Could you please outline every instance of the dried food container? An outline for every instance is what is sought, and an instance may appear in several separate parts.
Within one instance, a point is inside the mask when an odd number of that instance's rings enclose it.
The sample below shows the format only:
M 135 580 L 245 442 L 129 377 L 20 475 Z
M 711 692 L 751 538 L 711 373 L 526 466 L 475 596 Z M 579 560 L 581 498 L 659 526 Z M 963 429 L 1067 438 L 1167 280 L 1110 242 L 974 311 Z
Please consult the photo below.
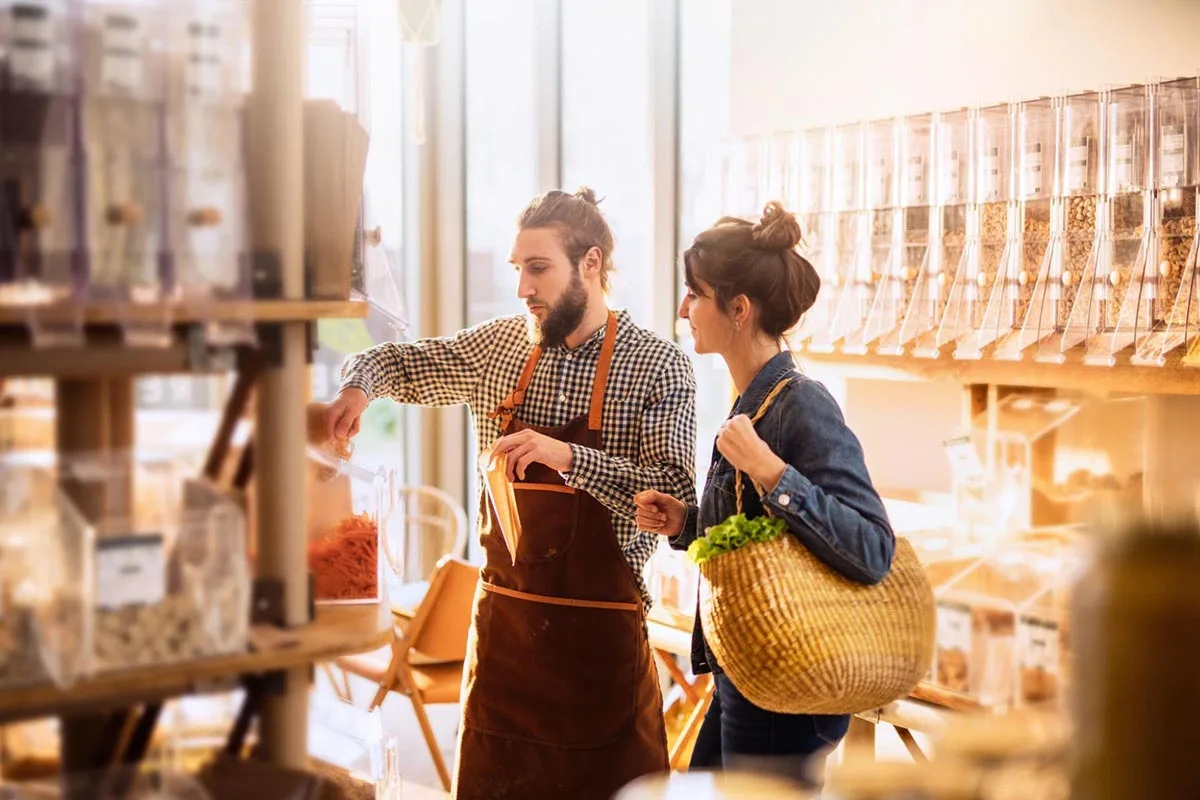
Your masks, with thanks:
M 897 119 L 869 121 L 865 126 L 865 202 L 866 206 L 864 243 L 866 252 L 857 257 L 855 270 L 840 299 L 835 326 L 844 333 L 841 350 L 848 354 L 865 354 L 877 330 L 870 322 L 877 293 L 885 278 L 894 276 L 900 246 L 903 215 L 900 205 L 900 171 L 898 163 L 901 127 Z
M 1138 365 L 1157 366 L 1165 365 L 1168 354 L 1181 346 L 1191 348 L 1200 329 L 1200 296 L 1197 292 L 1195 264 L 1199 252 L 1196 219 L 1197 196 L 1200 191 L 1200 79 L 1184 78 L 1160 83 L 1153 87 L 1151 141 L 1155 197 L 1152 228 L 1155 238 L 1152 265 L 1147 267 L 1144 293 L 1152 326 L 1137 329 L 1132 361 Z
M 860 290 L 860 277 L 869 274 L 870 217 L 866 209 L 865 168 L 867 126 L 857 123 L 835 127 L 832 133 L 832 230 L 827 232 L 825 240 L 828 252 L 823 260 L 822 287 L 813 310 L 811 322 L 804 323 L 809 331 L 808 350 L 818 353 L 833 353 L 839 340 L 860 326 L 865 310 Z
M 11 454 L 0 457 L 0 688 L 6 689 L 51 681 L 64 688 L 90 671 L 92 624 L 91 608 L 94 555 L 94 531 L 68 497 L 58 488 L 53 471 L 27 457 Z
M 833 129 L 824 127 L 805 131 L 798 136 L 798 167 L 793 171 L 795 210 L 802 234 L 801 251 L 821 276 L 821 287 L 813 306 L 806 313 L 789 341 L 793 351 L 806 347 L 815 330 L 826 331 L 832 323 L 837 294 L 837 231 L 838 217 L 835 212 L 832 185 Z

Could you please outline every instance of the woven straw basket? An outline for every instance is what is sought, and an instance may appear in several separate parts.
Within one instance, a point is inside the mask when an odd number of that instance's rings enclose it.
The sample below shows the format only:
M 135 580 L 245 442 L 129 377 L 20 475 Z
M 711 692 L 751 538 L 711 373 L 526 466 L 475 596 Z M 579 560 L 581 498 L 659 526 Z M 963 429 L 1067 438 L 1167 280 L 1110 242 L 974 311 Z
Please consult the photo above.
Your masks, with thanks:
M 700 613 L 707 642 L 724 672 L 747 699 L 763 709 L 782 713 L 847 714 L 878 708 L 908 694 L 929 671 L 933 656 L 936 612 L 931 586 L 910 542 L 897 537 L 891 571 L 874 587 L 852 582 L 825 565 L 792 535 L 786 531 L 773 541 L 749 544 L 701 563 Z M 782 380 L 769 394 L 751 420 L 757 422 L 790 379 Z M 742 513 L 742 473 L 735 473 L 737 512 Z
M 720 666 L 743 695 L 760 708 L 783 713 L 844 714 L 878 708 L 908 694 L 929 671 L 934 647 L 935 608 L 931 587 L 910 543 L 898 537 L 891 571 L 879 585 L 867 586 L 847 580 L 822 563 L 792 535 L 786 532 L 770 542 L 752 544 L 710 559 L 701 565 L 700 613 L 706 638 Z

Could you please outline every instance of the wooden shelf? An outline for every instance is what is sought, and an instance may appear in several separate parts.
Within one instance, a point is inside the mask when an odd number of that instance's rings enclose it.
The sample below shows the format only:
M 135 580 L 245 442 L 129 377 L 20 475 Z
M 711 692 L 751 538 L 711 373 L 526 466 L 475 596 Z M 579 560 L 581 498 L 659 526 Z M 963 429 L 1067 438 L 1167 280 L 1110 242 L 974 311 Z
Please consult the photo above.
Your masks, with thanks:
M 225 301 L 214 303 L 147 304 L 121 307 L 110 303 L 86 305 L 82 310 L 82 322 L 88 326 L 119 325 L 130 321 L 148 324 L 165 321 L 175 324 L 184 324 L 200 322 L 235 322 L 243 320 L 272 323 L 318 320 L 324 318 L 366 318 L 369 305 L 364 301 L 290 300 L 257 300 L 253 301 Z M 0 306 L 0 325 L 25 325 L 31 313 L 37 314 L 37 310 L 10 306 Z
M 314 621 L 306 626 L 291 630 L 261 627 L 253 630 L 251 636 L 252 652 L 114 672 L 81 680 L 65 690 L 47 684 L 0 691 L 0 722 L 123 707 L 150 700 L 176 696 L 222 685 L 243 675 L 266 673 L 331 660 L 341 656 L 378 649 L 392 640 L 392 615 L 383 603 L 358 606 L 319 607 Z
M 935 381 L 951 381 L 964 384 L 988 384 L 1073 389 L 1102 394 L 1115 393 L 1200 395 L 1200 368 L 1181 364 L 1182 351 L 1176 351 L 1163 367 L 1147 367 L 1130 364 L 1128 354 L 1121 354 L 1113 367 L 1090 366 L 1082 363 L 1082 353 L 1070 353 L 1063 364 L 1034 362 L 1031 352 L 1023 361 L 1004 361 L 992 359 L 986 352 L 983 359 L 970 361 L 953 359 L 947 352 L 937 359 L 919 358 L 911 355 L 893 356 L 800 353 L 797 358 L 802 368 L 806 364 L 834 366 L 851 377 L 870 379 L 915 379 Z

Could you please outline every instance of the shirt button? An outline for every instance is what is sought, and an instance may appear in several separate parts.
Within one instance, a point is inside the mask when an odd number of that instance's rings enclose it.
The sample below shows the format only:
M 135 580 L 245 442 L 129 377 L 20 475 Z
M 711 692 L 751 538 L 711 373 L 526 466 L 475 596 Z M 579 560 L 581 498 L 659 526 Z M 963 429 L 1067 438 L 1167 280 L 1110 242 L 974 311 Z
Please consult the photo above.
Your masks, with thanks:
M 565 403 L 567 399 L 565 393 L 560 393 L 558 397 L 558 402 L 563 403 Z
M 791 500 L 790 495 L 785 494 L 780 495 L 778 501 L 779 505 L 785 507 L 789 505 Z

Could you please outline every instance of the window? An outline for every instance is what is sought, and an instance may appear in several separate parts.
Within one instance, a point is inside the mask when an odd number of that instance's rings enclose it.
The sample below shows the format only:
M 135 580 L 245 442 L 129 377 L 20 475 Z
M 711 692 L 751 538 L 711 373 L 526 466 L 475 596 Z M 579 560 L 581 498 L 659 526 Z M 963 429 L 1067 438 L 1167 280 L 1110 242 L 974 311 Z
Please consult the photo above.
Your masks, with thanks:
M 584 184 L 596 191 L 616 240 L 611 298 L 614 306 L 627 308 L 636 322 L 652 328 L 654 304 L 671 303 L 673 298 L 655 297 L 653 271 L 667 266 L 653 264 L 653 198 L 651 93 L 651 5 L 641 0 L 566 0 L 562 5 L 562 187 L 570 192 Z
M 679 239 L 681 248 L 687 248 L 696 235 L 717 220 L 721 212 L 721 180 L 715 149 L 729 132 L 731 0 L 689 0 L 680 3 L 679 152 L 680 191 L 679 196 Z M 729 412 L 735 392 L 723 359 L 716 355 L 695 355 L 686 322 L 681 320 L 677 330 L 679 343 L 692 355 L 697 381 L 697 477 L 702 484 L 711 461 L 712 447 L 717 431 Z
M 539 127 L 536 81 L 537 49 L 534 0 L 510 0 L 501 4 L 492 0 L 465 0 L 466 229 L 466 321 L 469 326 L 500 315 L 523 312 L 523 307 L 516 298 L 516 281 L 509 261 L 518 213 L 538 193 Z

